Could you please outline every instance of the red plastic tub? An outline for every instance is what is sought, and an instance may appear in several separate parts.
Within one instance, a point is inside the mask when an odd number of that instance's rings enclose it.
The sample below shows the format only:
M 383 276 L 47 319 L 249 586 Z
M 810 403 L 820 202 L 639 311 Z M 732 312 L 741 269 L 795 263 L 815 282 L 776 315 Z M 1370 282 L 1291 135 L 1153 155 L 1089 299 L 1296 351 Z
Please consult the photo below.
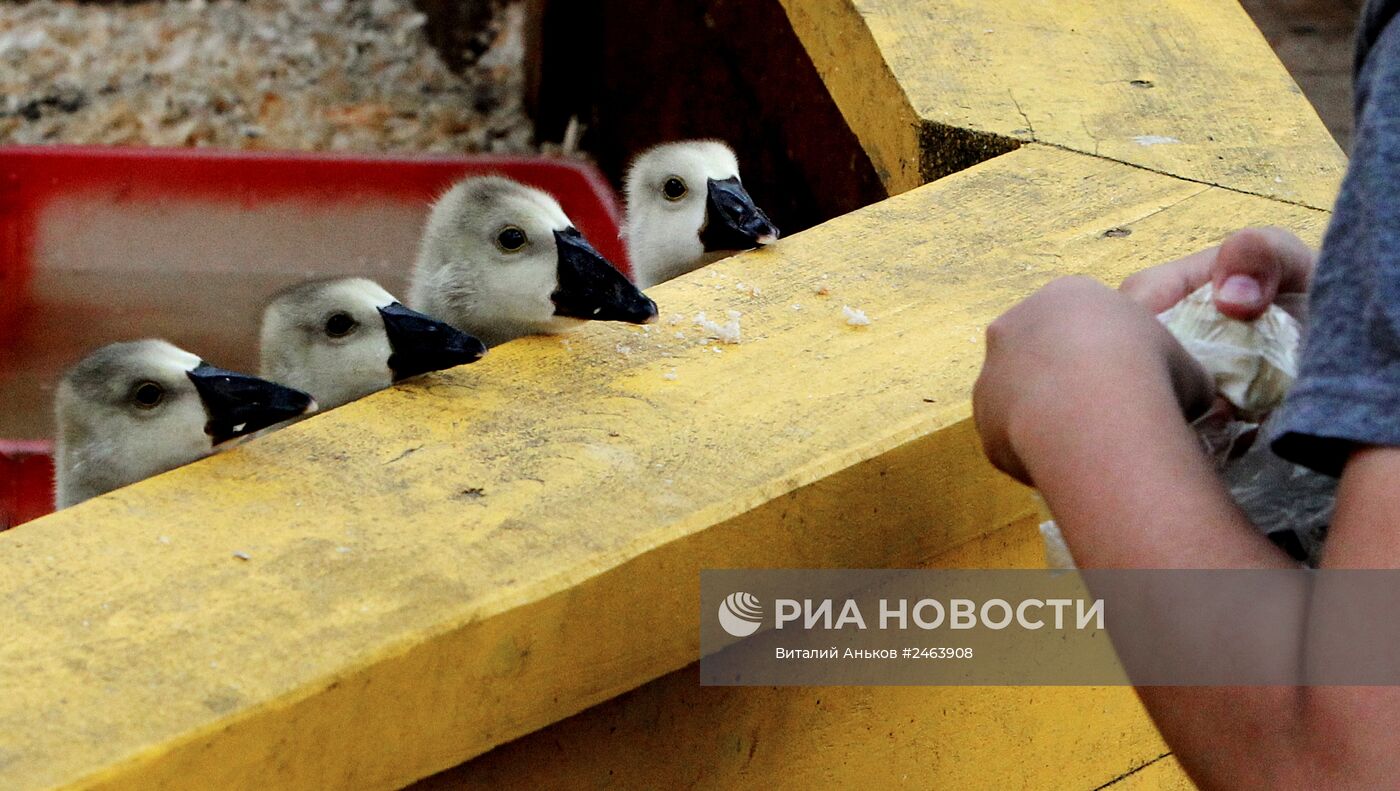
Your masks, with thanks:
M 52 443 L 45 441 L 0 441 L 0 531 L 49 513 L 53 508 L 53 470 Z
M 256 370 L 256 339 L 262 304 L 276 290 L 303 279 L 339 274 L 369 276 L 403 297 L 423 222 L 433 199 L 464 174 L 499 173 L 551 192 L 594 246 L 627 272 L 619 236 L 617 198 L 592 166 L 564 160 L 488 157 L 379 156 L 172 149 L 73 147 L 0 147 L 0 530 L 51 510 L 51 403 L 55 382 L 65 369 L 91 349 L 116 340 L 161 336 L 221 366 Z

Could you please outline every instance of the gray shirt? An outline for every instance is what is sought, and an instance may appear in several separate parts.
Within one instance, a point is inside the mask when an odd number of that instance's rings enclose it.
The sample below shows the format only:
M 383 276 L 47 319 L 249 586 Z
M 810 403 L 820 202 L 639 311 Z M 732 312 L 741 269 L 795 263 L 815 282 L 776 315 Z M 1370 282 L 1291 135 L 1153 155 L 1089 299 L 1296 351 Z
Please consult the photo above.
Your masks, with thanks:
M 1322 247 L 1310 298 L 1310 324 L 1304 337 L 1299 378 L 1273 421 L 1272 449 L 1285 459 L 1337 477 L 1352 451 L 1362 445 L 1400 446 L 1400 21 L 1393 21 L 1400 1 L 1372 2 L 1363 13 L 1355 69 L 1355 147 Z

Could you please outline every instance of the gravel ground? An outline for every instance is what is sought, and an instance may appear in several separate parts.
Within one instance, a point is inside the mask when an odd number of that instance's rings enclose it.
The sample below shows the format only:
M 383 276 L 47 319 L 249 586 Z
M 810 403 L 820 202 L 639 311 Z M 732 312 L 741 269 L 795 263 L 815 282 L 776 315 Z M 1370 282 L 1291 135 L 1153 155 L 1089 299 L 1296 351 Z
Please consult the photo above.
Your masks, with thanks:
M 451 72 L 424 38 L 424 16 L 407 0 L 169 0 L 128 5 L 42 1 L 20 4 L 0 2 L 0 143 L 64 143 L 363 151 L 532 152 L 532 128 L 521 106 L 522 6 L 509 2 L 484 33 L 485 52 L 460 75 Z

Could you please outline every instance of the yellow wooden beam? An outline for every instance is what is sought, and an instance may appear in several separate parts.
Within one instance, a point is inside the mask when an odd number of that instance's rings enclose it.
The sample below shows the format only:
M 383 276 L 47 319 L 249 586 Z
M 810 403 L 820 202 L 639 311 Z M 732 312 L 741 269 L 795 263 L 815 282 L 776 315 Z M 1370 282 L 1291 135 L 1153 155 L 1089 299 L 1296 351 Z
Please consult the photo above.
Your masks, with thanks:
M 1112 791 L 1194 791 L 1196 787 L 1175 757 L 1171 755 L 1165 755 L 1158 759 L 1135 769 L 1111 786 Z
M 899 81 L 883 57 L 878 43 L 858 12 L 843 13 L 830 3 L 781 0 L 791 25 L 801 40 L 828 91 L 863 148 L 889 194 L 899 194 L 928 182 L 921 171 L 920 140 L 921 121 Z
M 734 566 L 898 566 L 918 563 L 1033 512 L 1026 495 L 987 467 L 969 424 L 968 393 L 980 360 L 983 327 L 1005 307 L 1056 275 L 1082 271 L 1113 281 L 1141 267 L 1206 245 L 1244 224 L 1278 222 L 1316 240 L 1326 213 L 1203 186 L 1064 150 L 1028 147 L 657 288 L 664 322 L 648 330 L 600 324 L 563 340 L 540 337 L 499 347 L 481 363 L 386 391 L 225 453 L 0 535 L 0 787 L 392 788 L 445 768 L 696 660 L 698 569 Z M 698 345 L 695 312 L 721 317 L 742 310 L 742 345 Z M 874 321 L 866 328 L 847 325 L 842 305 L 863 309 Z
M 689 789 L 934 788 L 998 789 L 1018 788 L 1090 791 L 1138 776 L 1159 782 L 1134 788 L 1191 789 L 1131 688 L 1021 687 L 916 688 L 902 687 L 759 688 L 700 687 L 694 664 L 413 786 L 409 791 L 474 791 L 478 789 L 685 788 Z M 929 565 L 940 567 L 1036 568 L 1044 565 L 1036 519 L 1027 519 L 946 553 Z
M 780 0 L 838 107 L 894 194 L 1018 144 L 1035 141 L 1128 163 L 1181 178 L 1328 209 L 1346 162 L 1340 150 L 1259 32 L 1234 0 L 1089 0 L 1043 3 L 952 0 Z

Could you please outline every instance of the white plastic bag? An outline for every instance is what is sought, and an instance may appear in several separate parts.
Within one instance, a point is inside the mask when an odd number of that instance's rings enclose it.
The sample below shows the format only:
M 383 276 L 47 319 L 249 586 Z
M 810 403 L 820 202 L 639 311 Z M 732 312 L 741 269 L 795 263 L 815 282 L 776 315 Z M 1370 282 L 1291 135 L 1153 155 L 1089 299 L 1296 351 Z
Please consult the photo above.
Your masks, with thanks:
M 1238 409 L 1245 420 L 1258 422 L 1280 404 L 1297 375 L 1298 353 L 1301 332 L 1299 322 L 1277 305 L 1271 305 L 1260 318 L 1248 323 L 1227 317 L 1214 306 L 1212 285 L 1208 283 L 1157 317 L 1214 379 L 1219 393 Z
M 1157 317 L 1214 379 L 1218 392 L 1238 410 L 1238 417 L 1212 411 L 1191 424 L 1236 502 L 1260 531 L 1297 560 L 1316 565 L 1334 505 L 1336 481 L 1278 458 L 1262 441 L 1256 441 L 1243 453 L 1236 452 L 1240 442 L 1269 433 L 1259 423 L 1280 404 L 1297 375 L 1301 328 L 1296 318 L 1275 304 L 1253 323 L 1224 317 L 1213 304 L 1213 290 L 1209 283 Z M 1068 569 L 1076 565 L 1055 521 L 1040 524 L 1048 567 Z

